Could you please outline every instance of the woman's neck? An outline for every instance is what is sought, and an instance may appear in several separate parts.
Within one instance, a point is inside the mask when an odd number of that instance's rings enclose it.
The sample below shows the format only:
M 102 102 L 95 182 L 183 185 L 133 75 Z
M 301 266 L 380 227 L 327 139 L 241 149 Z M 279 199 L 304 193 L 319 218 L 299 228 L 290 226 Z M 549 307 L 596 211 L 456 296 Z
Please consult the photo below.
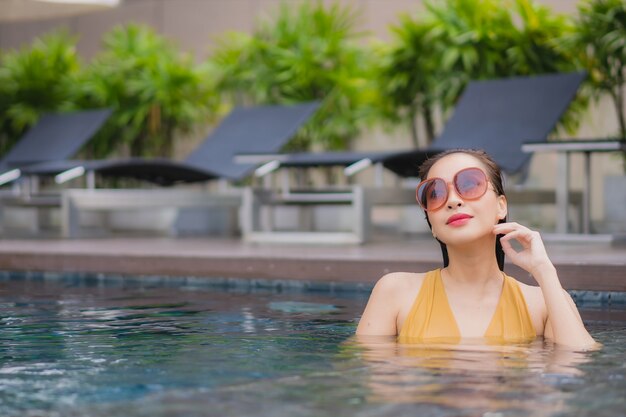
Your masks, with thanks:
M 457 286 L 461 286 L 470 285 L 477 289 L 486 287 L 496 281 L 500 283 L 502 278 L 502 274 L 498 266 L 495 254 L 495 240 L 486 238 L 484 242 L 474 242 L 470 245 L 464 246 L 452 246 L 448 245 L 449 264 L 444 274 L 447 283 Z

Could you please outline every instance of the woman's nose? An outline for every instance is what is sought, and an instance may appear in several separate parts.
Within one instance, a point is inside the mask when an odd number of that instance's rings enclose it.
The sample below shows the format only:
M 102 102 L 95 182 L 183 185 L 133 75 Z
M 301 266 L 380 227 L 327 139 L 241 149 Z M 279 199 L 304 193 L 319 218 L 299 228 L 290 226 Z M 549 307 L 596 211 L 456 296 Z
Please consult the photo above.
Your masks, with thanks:
M 448 190 L 448 194 L 447 207 L 450 209 L 457 207 L 459 207 L 463 205 L 463 201 L 457 193 L 455 188 L 452 185 Z

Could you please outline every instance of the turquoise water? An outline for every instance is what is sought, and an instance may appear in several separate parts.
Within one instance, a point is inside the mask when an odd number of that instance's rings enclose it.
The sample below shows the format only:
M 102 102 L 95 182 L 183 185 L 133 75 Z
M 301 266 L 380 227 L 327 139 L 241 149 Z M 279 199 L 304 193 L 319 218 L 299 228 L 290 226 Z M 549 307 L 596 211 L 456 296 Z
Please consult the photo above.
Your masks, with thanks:
M 317 291 L 278 285 L 273 287 L 208 285 L 203 280 L 158 280 L 30 277 L 19 276 L 0 279 L 0 416 L 282 416 L 566 416 L 626 416 L 626 326 L 624 310 L 588 310 L 583 313 L 592 334 L 605 345 L 601 351 L 584 353 L 560 350 L 543 341 L 488 350 L 473 345 L 453 350 L 400 345 L 386 338 L 358 339 L 351 337 L 368 295 L 366 291 Z

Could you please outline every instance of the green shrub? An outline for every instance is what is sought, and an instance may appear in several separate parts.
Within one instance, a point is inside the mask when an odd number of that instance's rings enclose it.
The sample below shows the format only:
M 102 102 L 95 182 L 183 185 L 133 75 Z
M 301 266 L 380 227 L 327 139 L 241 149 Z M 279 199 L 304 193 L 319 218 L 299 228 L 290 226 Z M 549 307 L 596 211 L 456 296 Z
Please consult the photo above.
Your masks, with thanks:
M 179 54 L 175 46 L 146 26 L 130 25 L 113 29 L 104 36 L 104 49 L 94 60 L 84 75 L 83 90 L 79 100 L 83 106 L 101 106 L 114 108 L 114 113 L 108 125 L 90 144 L 89 152 L 92 157 L 103 157 L 118 149 L 125 144 L 129 147 L 131 156 L 160 156 L 171 157 L 175 138 L 178 133 L 184 133 L 209 120 L 219 105 L 204 71 L 194 64 L 191 57 Z
M 350 9 L 341 7 L 336 4 L 326 7 L 320 2 L 302 2 L 294 9 L 292 4 L 283 3 L 275 20 L 260 24 L 251 36 L 239 33 L 231 33 L 222 39 L 209 61 L 216 77 L 219 90 L 232 102 L 239 104 L 286 104 L 320 99 L 321 107 L 312 120 L 290 144 L 289 149 L 308 149 L 315 143 L 326 149 L 345 149 L 351 140 L 358 135 L 365 119 L 371 116 L 371 108 L 366 105 L 376 99 L 376 94 L 371 81 L 371 68 L 366 52 L 354 43 L 358 35 L 354 29 L 356 17 Z
M 626 3 L 622 0 L 592 0 L 583 2 L 579 6 L 579 15 L 576 22 L 576 31 L 569 40 L 573 49 L 580 51 L 579 58 L 590 75 L 590 79 L 596 98 L 607 93 L 610 97 L 615 109 L 619 125 L 619 135 L 622 140 L 626 140 L 626 123 L 624 115 L 624 87 L 626 80 Z
M 435 131 L 432 114 L 438 105 L 445 111 L 453 107 L 469 80 L 476 79 L 487 79 L 575 70 L 575 65 L 571 53 L 558 41 L 572 30 L 572 24 L 563 16 L 551 14 L 550 10 L 529 0 L 439 0 L 425 2 L 426 10 L 422 15 L 414 17 L 402 16 L 399 25 L 392 27 L 394 38 L 379 66 L 379 84 L 383 97 L 390 102 L 386 107 L 396 111 L 385 112 L 386 118 L 397 118 L 411 125 L 415 144 L 419 143 L 417 136 L 416 116 L 421 115 L 425 122 L 428 142 L 432 141 Z M 562 122 L 566 127 L 574 127 L 577 118 L 571 115 Z M 579 112 L 586 103 L 583 99 L 579 104 L 571 108 Z
M 76 40 L 63 31 L 59 31 L 35 40 L 33 44 L 20 50 L 4 52 L 0 57 L 0 155 L 8 151 L 27 129 L 35 123 L 43 112 L 67 110 L 74 107 L 71 97 L 81 70 L 81 64 L 76 52 Z

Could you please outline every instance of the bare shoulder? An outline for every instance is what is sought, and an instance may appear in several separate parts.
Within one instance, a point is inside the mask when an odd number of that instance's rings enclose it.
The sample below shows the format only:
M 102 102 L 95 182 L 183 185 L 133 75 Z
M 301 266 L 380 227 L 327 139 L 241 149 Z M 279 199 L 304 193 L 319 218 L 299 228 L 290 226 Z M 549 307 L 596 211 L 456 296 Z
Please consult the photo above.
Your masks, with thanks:
M 417 283 L 421 283 L 426 273 L 397 272 L 389 273 L 380 278 L 376 284 L 375 288 L 385 291 L 403 291 L 410 287 L 414 287 Z
M 524 296 L 526 302 L 531 309 L 534 304 L 538 307 L 545 307 L 545 303 L 542 291 L 540 287 L 536 286 L 529 285 L 516 280 Z
M 419 274 L 400 272 L 396 272 L 387 274 L 380 278 L 374 287 L 362 316 L 357 327 L 357 334 L 364 335 L 397 335 L 398 330 L 397 323 L 398 316 L 401 312 L 404 304 L 407 291 L 415 280 L 418 279 Z
M 406 310 L 407 305 L 410 305 L 421 287 L 426 273 L 394 272 L 385 275 L 378 280 L 372 292 L 372 298 L 376 300 L 385 300 L 384 305 L 393 306 L 395 311 L 402 311 Z
M 520 288 L 524 293 L 525 297 L 528 292 L 529 297 L 530 296 L 534 296 L 541 295 L 541 290 L 539 286 L 526 284 L 516 279 L 517 282 Z

